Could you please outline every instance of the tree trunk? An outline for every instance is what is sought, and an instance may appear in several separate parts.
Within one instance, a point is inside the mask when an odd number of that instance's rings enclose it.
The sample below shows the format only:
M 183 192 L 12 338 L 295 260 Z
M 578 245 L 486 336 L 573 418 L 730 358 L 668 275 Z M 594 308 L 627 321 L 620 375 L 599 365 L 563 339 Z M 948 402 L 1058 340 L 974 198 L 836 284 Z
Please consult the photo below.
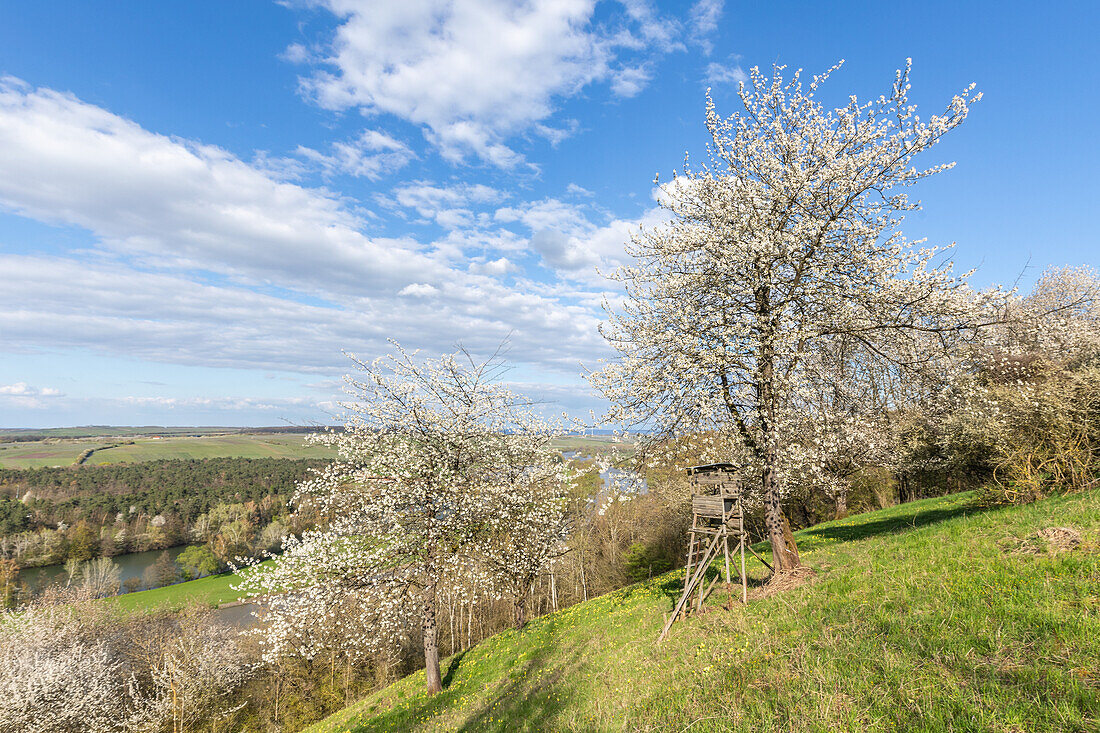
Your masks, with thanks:
M 778 439 L 776 422 L 777 406 L 777 397 L 774 386 L 774 352 L 770 343 L 765 343 L 761 351 L 760 381 L 758 394 L 760 402 L 759 406 L 764 444 L 761 456 L 763 460 L 762 483 L 765 507 L 765 523 L 772 549 L 775 572 L 790 570 L 799 567 L 800 561 L 795 544 L 781 506 L 776 474 L 776 467 L 778 456 Z
M 847 501 L 848 497 L 846 491 L 840 491 L 835 495 L 836 511 L 835 519 L 841 519 L 848 516 L 848 510 Z
M 514 619 L 514 629 L 520 629 L 526 624 L 526 612 L 525 595 L 517 595 L 514 599 L 513 603 Z
M 438 643 L 437 637 L 438 633 L 436 614 L 436 583 L 434 578 L 424 590 L 423 645 L 424 649 L 426 688 L 428 693 L 432 694 L 440 692 L 442 688 L 440 670 Z
M 795 569 L 801 564 L 797 549 L 786 518 L 783 514 L 779 500 L 778 489 L 775 485 L 774 468 L 766 465 L 763 476 L 765 499 L 765 523 L 772 549 L 774 566 L 777 572 Z

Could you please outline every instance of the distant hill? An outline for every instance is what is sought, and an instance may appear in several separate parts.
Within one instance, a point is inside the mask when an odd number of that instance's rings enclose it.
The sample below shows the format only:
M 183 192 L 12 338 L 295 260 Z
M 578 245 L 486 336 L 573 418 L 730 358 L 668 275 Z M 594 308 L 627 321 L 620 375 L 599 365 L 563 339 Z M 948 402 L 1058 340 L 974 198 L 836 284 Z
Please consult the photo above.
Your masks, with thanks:
M 104 436 L 79 438 L 51 437 L 33 441 L 0 442 L 0 468 L 16 469 L 141 462 L 165 459 L 237 458 L 331 458 L 334 453 L 324 447 L 307 443 L 305 434 L 268 432 L 260 433 L 231 432 L 222 434 L 191 432 L 188 433 Z
M 315 432 L 320 428 L 316 426 L 231 427 L 215 426 L 77 426 L 40 429 L 18 428 L 0 428 L 0 442 L 33 441 L 55 438 L 131 437 L 154 436 L 199 436 L 241 434 L 303 434 Z

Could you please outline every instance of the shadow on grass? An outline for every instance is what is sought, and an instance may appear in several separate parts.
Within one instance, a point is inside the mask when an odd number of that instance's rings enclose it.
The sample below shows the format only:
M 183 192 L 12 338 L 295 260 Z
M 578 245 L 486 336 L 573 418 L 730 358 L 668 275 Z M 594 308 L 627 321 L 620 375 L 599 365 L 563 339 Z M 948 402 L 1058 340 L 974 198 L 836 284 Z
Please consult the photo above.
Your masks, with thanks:
M 922 508 L 924 502 L 920 501 L 896 506 L 887 511 L 889 515 L 858 522 L 860 514 L 839 522 L 829 522 L 802 530 L 796 534 L 799 550 L 807 551 L 827 542 L 858 540 L 913 529 L 988 510 L 967 499 L 956 497 L 958 501 L 951 506 Z M 664 577 L 656 587 L 666 597 L 675 603 L 683 592 L 684 574 L 682 569 Z M 770 542 L 764 541 L 753 545 L 753 549 L 762 556 L 770 557 Z M 708 584 L 721 570 L 719 560 L 714 560 L 704 582 Z M 766 583 L 769 578 L 756 578 L 750 574 L 746 583 L 751 587 L 757 587 Z M 749 565 L 767 570 L 756 558 L 748 556 Z M 924 501 L 941 502 L 949 497 Z
M 683 592 L 684 586 L 684 576 L 682 571 L 667 575 L 656 587 L 662 594 L 674 604 L 678 601 Z M 723 570 L 716 561 L 709 569 L 703 581 L 704 587 L 709 587 L 714 579 L 725 575 Z M 756 588 L 767 583 L 768 577 L 756 577 L 751 574 L 752 568 L 746 578 L 746 583 L 749 588 Z M 734 588 L 740 588 L 740 581 L 739 568 L 731 567 L 731 583 Z M 724 585 L 720 579 L 714 587 L 713 592 L 718 593 L 724 590 Z M 759 568 L 765 568 L 761 564 Z
M 952 506 L 905 513 L 860 523 L 828 523 L 821 526 L 808 528 L 798 533 L 799 547 L 811 547 L 815 544 L 814 540 L 853 541 L 908 530 L 986 511 L 986 509 L 968 501 Z
M 455 674 L 459 667 L 463 658 L 469 650 L 463 650 L 452 657 L 446 672 L 441 679 L 441 682 L 444 689 L 450 687 Z
M 354 732 L 413 730 L 436 716 L 450 712 L 463 711 L 445 722 L 447 728 L 458 731 L 513 730 L 554 730 L 552 720 L 572 703 L 555 684 L 582 660 L 583 650 L 578 650 L 564 659 L 555 641 L 557 623 L 552 623 L 547 627 L 538 627 L 538 642 L 522 645 L 523 661 L 517 659 L 503 670 L 484 659 L 464 660 L 470 650 L 459 653 L 449 660 L 440 693 L 427 698 L 421 691 L 350 727 Z M 542 671 L 554 668 L 554 673 L 543 676 Z M 533 627 L 529 624 L 520 634 L 528 633 Z
M 471 713 L 457 730 L 470 732 L 489 730 L 511 731 L 515 730 L 548 731 L 557 729 L 553 722 L 562 711 L 572 706 L 573 701 L 555 684 L 581 661 L 582 655 L 580 649 L 563 659 L 552 640 L 555 635 L 551 634 L 546 643 L 542 644 L 522 666 L 517 665 L 512 668 L 505 683 L 475 711 Z M 539 677 L 540 670 L 549 669 L 552 664 L 555 672 L 544 678 Z

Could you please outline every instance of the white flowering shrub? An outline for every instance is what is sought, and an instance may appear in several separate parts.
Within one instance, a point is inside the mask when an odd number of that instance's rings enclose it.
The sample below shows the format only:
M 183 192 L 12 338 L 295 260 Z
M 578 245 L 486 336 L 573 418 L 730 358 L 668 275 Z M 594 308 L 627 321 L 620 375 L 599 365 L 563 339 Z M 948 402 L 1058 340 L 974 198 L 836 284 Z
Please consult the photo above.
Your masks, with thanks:
M 229 700 L 251 670 L 232 629 L 212 625 L 197 617 L 185 617 L 181 622 L 153 619 L 125 621 L 114 616 L 110 608 L 79 588 L 48 594 L 15 610 L 0 613 L 0 729 L 6 733 L 108 732 L 179 733 L 196 730 L 205 722 L 234 708 Z
M 127 676 L 123 661 L 104 639 L 97 637 L 85 614 L 94 610 L 87 602 L 63 603 L 41 602 L 0 614 L 0 730 L 13 733 L 44 733 L 48 731 L 126 731 L 128 693 Z
M 975 356 L 972 368 L 953 382 L 940 401 L 938 424 L 932 431 L 939 443 L 941 461 L 955 469 L 975 474 L 983 479 L 982 498 L 988 504 L 1030 502 L 1053 491 L 1089 488 L 1096 484 L 1100 461 L 1100 277 L 1088 268 L 1055 268 L 1044 273 L 1029 296 L 1012 300 L 1009 318 L 995 329 L 985 348 Z
M 239 632 L 228 626 L 208 623 L 202 616 L 185 614 L 179 620 L 176 632 L 155 650 L 148 669 L 143 672 L 141 684 L 131 678 L 129 690 L 134 702 L 134 709 L 129 716 L 126 730 L 155 732 L 166 730 L 181 732 L 195 730 L 205 721 L 223 718 L 244 705 L 235 701 L 235 694 L 253 671 L 240 645 Z

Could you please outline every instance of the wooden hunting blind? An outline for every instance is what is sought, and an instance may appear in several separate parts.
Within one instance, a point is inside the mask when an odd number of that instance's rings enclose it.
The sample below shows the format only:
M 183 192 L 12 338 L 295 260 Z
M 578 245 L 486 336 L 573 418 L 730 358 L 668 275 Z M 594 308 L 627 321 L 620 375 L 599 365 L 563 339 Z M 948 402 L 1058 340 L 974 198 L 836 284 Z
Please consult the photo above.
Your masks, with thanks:
M 727 591 L 731 584 L 730 561 L 730 540 L 734 541 L 740 554 L 740 573 L 742 589 L 742 602 L 747 604 L 747 581 L 745 563 L 745 549 L 757 555 L 748 545 L 745 531 L 740 472 L 738 465 L 724 463 L 714 463 L 687 468 L 692 484 L 692 526 L 689 533 L 684 589 L 658 640 L 663 639 L 675 621 L 686 616 L 693 605 L 698 611 L 720 577 L 724 575 Z M 705 582 L 707 569 L 720 552 L 724 560 L 724 573 L 715 576 L 708 586 Z M 690 601 L 696 589 L 698 593 L 696 601 Z

